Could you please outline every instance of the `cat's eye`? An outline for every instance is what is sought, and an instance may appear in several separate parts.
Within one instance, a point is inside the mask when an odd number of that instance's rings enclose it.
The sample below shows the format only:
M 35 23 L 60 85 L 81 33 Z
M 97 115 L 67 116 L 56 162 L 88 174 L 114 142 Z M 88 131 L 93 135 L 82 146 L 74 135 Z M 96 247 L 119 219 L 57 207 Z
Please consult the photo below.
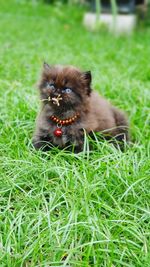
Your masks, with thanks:
M 70 88 L 64 88 L 62 91 L 62 93 L 67 93 L 68 94 L 72 92 L 72 89 Z
M 47 82 L 47 88 L 53 90 L 55 90 L 55 88 L 54 84 L 50 83 Z

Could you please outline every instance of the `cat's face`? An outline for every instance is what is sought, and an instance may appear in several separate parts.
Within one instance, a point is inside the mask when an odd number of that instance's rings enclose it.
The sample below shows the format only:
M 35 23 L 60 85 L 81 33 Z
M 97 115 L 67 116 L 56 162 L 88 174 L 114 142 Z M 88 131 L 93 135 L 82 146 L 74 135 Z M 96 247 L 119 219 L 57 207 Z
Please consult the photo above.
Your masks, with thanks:
M 91 81 L 91 73 L 89 72 L 82 72 L 76 68 L 71 66 L 67 67 L 58 66 L 54 66 L 52 67 L 45 63 L 44 62 L 44 67 L 42 75 L 42 78 L 39 86 L 41 94 L 41 98 L 44 99 L 50 99 L 52 100 L 47 103 L 55 108 L 61 108 L 70 109 L 83 104 L 89 96 L 91 92 L 91 87 L 90 89 Z M 53 99 L 58 99 L 58 103 L 57 101 L 53 101 Z

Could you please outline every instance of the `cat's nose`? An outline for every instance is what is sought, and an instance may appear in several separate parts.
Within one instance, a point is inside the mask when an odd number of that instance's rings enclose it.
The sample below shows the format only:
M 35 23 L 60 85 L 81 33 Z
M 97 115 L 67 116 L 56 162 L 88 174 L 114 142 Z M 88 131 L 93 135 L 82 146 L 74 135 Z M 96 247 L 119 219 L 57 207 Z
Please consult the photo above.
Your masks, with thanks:
M 58 91 L 56 91 L 53 93 L 54 97 L 57 97 L 61 95 L 61 92 L 57 90 Z

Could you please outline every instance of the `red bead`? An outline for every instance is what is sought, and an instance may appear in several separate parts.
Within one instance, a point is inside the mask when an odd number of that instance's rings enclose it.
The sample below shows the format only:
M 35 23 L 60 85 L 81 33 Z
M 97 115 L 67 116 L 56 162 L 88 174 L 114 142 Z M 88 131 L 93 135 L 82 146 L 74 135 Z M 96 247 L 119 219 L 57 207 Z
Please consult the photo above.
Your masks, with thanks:
M 62 132 L 61 128 L 57 128 L 54 132 L 54 135 L 57 137 L 61 137 L 62 136 Z

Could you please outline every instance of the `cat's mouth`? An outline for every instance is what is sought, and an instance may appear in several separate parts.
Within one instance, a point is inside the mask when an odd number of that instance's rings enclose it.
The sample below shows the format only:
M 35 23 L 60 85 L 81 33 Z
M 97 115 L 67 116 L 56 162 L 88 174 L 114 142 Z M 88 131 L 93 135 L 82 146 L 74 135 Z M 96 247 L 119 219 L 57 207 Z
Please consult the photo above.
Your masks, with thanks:
M 60 94 L 56 97 L 52 97 L 51 100 L 54 105 L 60 106 L 60 102 L 62 99 L 61 95 Z
M 55 105 L 60 106 L 60 101 L 63 99 L 60 94 L 54 97 L 48 96 L 48 98 L 46 99 L 42 99 L 42 101 L 46 101 L 51 102 Z

